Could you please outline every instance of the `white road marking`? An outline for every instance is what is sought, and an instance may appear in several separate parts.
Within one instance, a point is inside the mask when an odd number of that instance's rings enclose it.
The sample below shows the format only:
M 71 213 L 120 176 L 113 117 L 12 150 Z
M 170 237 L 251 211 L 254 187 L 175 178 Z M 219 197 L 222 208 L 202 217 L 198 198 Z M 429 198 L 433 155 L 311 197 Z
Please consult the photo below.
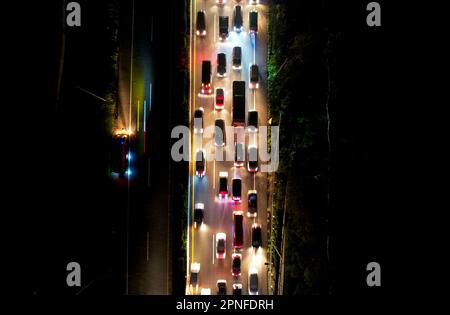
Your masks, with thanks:
M 212 247 L 213 251 L 212 249 L 213 256 L 212 254 L 212 263 L 214 266 L 215 262 L 215 247 L 214 249 L 215 245 L 215 236 L 213 233 L 213 238 Z
M 216 161 L 214 158 L 213 165 L 213 189 L 215 189 L 216 177 Z

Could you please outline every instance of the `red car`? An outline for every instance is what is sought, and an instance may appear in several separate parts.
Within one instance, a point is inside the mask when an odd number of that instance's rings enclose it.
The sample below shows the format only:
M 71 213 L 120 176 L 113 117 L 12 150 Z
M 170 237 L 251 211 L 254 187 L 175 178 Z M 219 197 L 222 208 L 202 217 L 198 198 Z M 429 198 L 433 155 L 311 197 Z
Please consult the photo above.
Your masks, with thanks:
M 216 110 L 220 110 L 224 108 L 224 89 L 222 88 L 217 88 L 216 90 L 215 105 L 216 106 L 214 106 Z

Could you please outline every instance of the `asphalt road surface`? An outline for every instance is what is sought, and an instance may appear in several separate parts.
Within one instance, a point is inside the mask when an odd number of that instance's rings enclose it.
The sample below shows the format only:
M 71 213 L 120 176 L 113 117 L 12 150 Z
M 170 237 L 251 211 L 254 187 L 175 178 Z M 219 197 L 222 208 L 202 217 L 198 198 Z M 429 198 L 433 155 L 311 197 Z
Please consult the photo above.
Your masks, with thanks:
M 191 224 L 193 217 L 193 205 L 200 202 L 205 204 L 204 227 L 194 230 L 193 226 L 189 226 L 188 263 L 200 262 L 200 288 L 210 288 L 213 295 L 217 292 L 217 280 L 224 278 L 227 282 L 227 294 L 232 294 L 232 283 L 242 283 L 242 294 L 248 294 L 248 271 L 250 267 L 257 267 L 259 282 L 259 294 L 268 294 L 267 281 L 267 268 L 265 264 L 267 256 L 267 173 L 261 172 L 261 160 L 258 173 L 254 174 L 247 171 L 246 163 L 241 167 L 234 167 L 233 159 L 229 161 L 207 160 L 206 176 L 202 178 L 195 177 L 195 162 L 191 162 L 190 185 Z M 231 126 L 232 114 L 232 82 L 236 80 L 246 81 L 246 112 L 251 109 L 257 109 L 259 125 L 266 125 L 267 118 L 266 85 L 267 70 L 266 65 L 267 47 L 266 43 L 267 23 L 267 1 L 263 1 L 258 5 L 251 5 L 246 1 L 241 1 L 245 31 L 238 33 L 232 31 L 233 23 L 233 11 L 237 1 L 228 1 L 222 8 L 213 1 L 197 0 L 193 2 L 191 22 L 192 27 L 191 46 L 191 128 L 193 123 L 193 115 L 195 108 L 204 107 L 204 127 L 213 126 L 216 118 L 224 119 L 226 126 Z M 231 275 L 231 259 L 233 251 L 233 213 L 241 209 L 244 213 L 244 248 L 240 251 L 242 255 L 242 274 L 238 279 Z M 218 200 L 218 192 L 219 172 L 228 171 L 229 196 L 231 196 L 231 182 L 233 177 L 242 178 L 242 203 L 236 204 L 231 200 Z M 212 60 L 212 83 L 213 93 L 209 96 L 200 96 L 201 76 L 201 65 L 203 60 Z M 191 160 L 196 149 L 204 148 L 208 154 L 215 151 L 212 132 L 208 138 L 206 133 L 195 135 L 192 142 L 194 150 L 191 150 Z M 251 226 L 253 222 L 261 223 L 262 227 L 263 246 L 255 254 L 251 246 Z M 247 191 L 255 188 L 258 193 L 258 214 L 256 218 L 247 218 Z M 227 241 L 226 258 L 218 261 L 215 256 L 215 235 L 220 232 L 226 233 Z M 205 10 L 207 35 L 203 38 L 195 36 L 196 27 L 195 22 L 197 10 Z M 260 68 L 259 90 L 249 90 L 249 65 L 255 62 Z M 218 79 L 216 72 L 217 53 L 226 52 L 227 66 L 227 77 Z M 229 16 L 229 38 L 224 42 L 219 41 L 219 18 L 222 14 Z M 214 110 L 214 89 L 222 86 L 225 91 L 225 108 L 220 111 Z M 242 46 L 242 70 L 231 69 L 233 46 Z M 249 34 L 249 11 L 254 9 L 258 11 L 258 34 L 254 37 Z M 249 144 L 257 144 L 258 137 L 245 133 L 245 151 Z M 224 154 L 233 148 L 234 141 L 229 129 L 226 136 L 228 142 L 224 150 Z M 189 293 L 188 283 L 186 289 Z

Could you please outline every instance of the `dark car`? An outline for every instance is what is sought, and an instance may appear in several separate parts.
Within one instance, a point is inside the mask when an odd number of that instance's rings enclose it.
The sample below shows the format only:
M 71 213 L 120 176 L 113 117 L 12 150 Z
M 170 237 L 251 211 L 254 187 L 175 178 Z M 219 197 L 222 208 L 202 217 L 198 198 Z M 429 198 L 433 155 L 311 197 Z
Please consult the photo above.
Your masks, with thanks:
M 225 146 L 226 140 L 226 136 L 225 123 L 223 119 L 216 119 L 215 122 L 215 145 L 218 146 Z
M 238 70 L 242 68 L 241 63 L 241 59 L 242 51 L 241 47 L 237 46 L 235 47 L 233 47 L 232 58 L 232 65 L 233 69 Z
M 232 199 L 236 202 L 240 202 L 241 200 L 242 181 L 241 180 L 240 178 L 233 178 L 232 181 Z
M 217 56 L 217 76 L 221 77 L 225 77 L 226 75 L 226 57 L 225 53 L 219 53 Z
M 117 133 L 112 137 L 111 160 L 111 172 L 117 174 L 122 177 L 129 173 L 128 167 L 129 169 L 130 151 L 129 153 L 130 145 L 130 136 L 126 131 L 122 131 Z
M 255 110 L 249 110 L 248 113 L 247 132 L 257 132 L 258 130 L 258 112 Z
M 194 228 L 200 227 L 203 222 L 204 212 L 204 204 L 202 203 L 196 203 L 194 207 Z
M 248 210 L 247 215 L 250 217 L 256 217 L 257 215 L 257 191 L 255 190 L 249 190 L 248 193 Z
M 254 173 L 258 171 L 258 150 L 256 145 L 249 145 L 248 148 L 248 152 L 247 167 L 248 171 Z
M 225 41 L 227 38 L 229 34 L 229 17 L 227 16 L 220 16 L 219 19 L 219 36 L 220 40 Z
M 253 33 L 257 33 L 258 31 L 258 12 L 254 10 L 253 10 L 249 12 L 249 24 L 250 32 Z
M 242 284 L 240 283 L 234 283 L 233 286 L 233 295 L 242 295 Z
M 250 78 L 250 82 L 249 86 L 251 89 L 255 89 L 259 88 L 259 69 L 257 65 L 254 64 L 250 66 L 250 72 L 249 76 Z
M 261 246 L 262 242 L 262 236 L 261 229 L 261 225 L 257 224 L 258 223 L 253 223 L 251 232 L 252 236 L 252 246 L 256 249 L 257 249 Z
M 232 256 L 232 275 L 236 277 L 237 277 L 241 275 L 241 268 L 242 254 L 238 253 L 234 253 Z
M 196 153 L 196 159 L 195 163 L 196 169 L 196 175 L 201 178 L 205 175 L 206 171 L 205 154 L 206 153 L 202 150 L 198 150 Z
M 220 110 L 224 108 L 224 89 L 222 88 L 217 88 L 216 91 L 215 104 L 214 106 L 216 110 Z
M 195 134 L 199 133 L 203 133 L 203 116 L 204 110 L 201 106 L 199 109 L 195 110 L 194 117 L 194 132 Z
M 235 211 L 233 214 L 234 227 L 233 236 L 233 247 L 236 249 L 241 249 L 243 246 L 243 212 L 241 211 Z
M 226 257 L 226 234 L 221 232 L 216 234 L 216 258 L 219 259 L 225 259 Z
M 236 5 L 234 9 L 234 14 L 233 21 L 234 25 L 233 27 L 234 31 L 239 32 L 243 31 L 243 20 L 241 7 L 240 5 Z
M 228 195 L 228 185 L 227 187 L 228 172 L 219 172 L 219 198 L 222 199 L 227 199 Z
M 226 295 L 227 293 L 227 284 L 226 280 L 218 280 L 217 283 L 217 294 L 220 295 Z
M 211 94 L 212 90 L 211 85 L 211 61 L 206 60 L 202 62 L 202 79 L 201 90 L 201 94 Z
M 205 11 L 199 11 L 197 12 L 196 27 L 196 34 L 201 37 L 206 36 L 206 22 Z
M 189 287 L 190 285 L 190 292 L 191 294 L 195 294 L 198 292 L 200 281 L 199 277 L 200 267 L 200 263 L 196 262 L 195 262 L 191 264 L 191 269 Z

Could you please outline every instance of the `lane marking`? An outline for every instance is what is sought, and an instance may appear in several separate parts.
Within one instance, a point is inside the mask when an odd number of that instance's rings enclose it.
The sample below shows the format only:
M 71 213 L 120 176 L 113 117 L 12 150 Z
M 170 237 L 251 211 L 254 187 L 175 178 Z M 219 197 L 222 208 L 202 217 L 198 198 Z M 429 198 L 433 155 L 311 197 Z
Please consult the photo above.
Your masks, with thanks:
M 140 122 L 140 100 L 138 100 L 137 103 L 137 132 L 139 132 Z
M 216 161 L 214 158 L 213 163 L 213 189 L 215 189 L 216 177 Z
M 193 97 L 193 109 L 191 106 L 191 118 L 192 116 L 192 111 L 195 110 L 196 106 L 195 84 L 196 82 L 196 36 L 191 31 L 191 36 L 193 36 L 193 51 L 194 55 L 193 60 L 193 82 L 192 86 L 194 93 L 192 93 Z M 192 184 L 191 186 L 192 190 L 191 207 L 191 211 L 194 212 L 194 204 L 195 188 L 194 181 L 195 171 L 193 166 L 194 156 L 194 150 L 193 150 L 195 142 L 195 138 L 192 136 L 192 146 L 190 150 L 191 152 L 191 163 L 192 169 L 191 173 L 192 179 Z M 193 223 L 194 217 L 192 214 L 191 223 L 191 231 L 192 239 L 191 241 L 192 253 L 191 257 L 192 261 L 195 261 L 194 248 L 194 232 Z M 197 12 L 197 1 L 193 0 L 194 4 L 194 11 L 192 12 Z M 190 119 L 191 129 L 192 131 L 192 119 Z M 193 24 L 193 20 L 191 16 L 191 27 Z

